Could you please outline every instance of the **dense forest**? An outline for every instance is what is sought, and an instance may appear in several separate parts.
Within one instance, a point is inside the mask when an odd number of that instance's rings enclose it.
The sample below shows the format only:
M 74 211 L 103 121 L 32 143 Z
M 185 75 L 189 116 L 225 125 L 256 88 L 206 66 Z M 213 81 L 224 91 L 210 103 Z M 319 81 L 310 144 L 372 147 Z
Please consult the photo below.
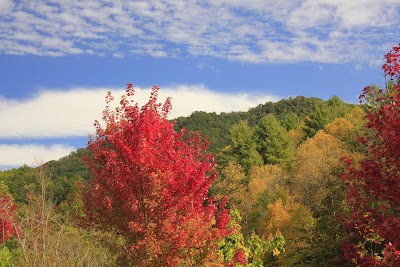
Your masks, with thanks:
M 134 93 L 132 86 L 128 84 L 127 93 L 116 110 L 105 109 L 106 128 L 96 125 L 97 132 L 89 141 L 87 148 L 82 148 L 59 160 L 45 163 L 35 168 L 27 166 L 0 172 L 0 219 L 2 223 L 1 233 L 0 266 L 294 266 L 399 266 L 400 262 L 400 199 L 399 165 L 400 151 L 400 97 L 398 56 L 399 48 L 392 53 L 384 67 L 385 74 L 393 78 L 383 90 L 373 85 L 365 88 L 361 96 L 361 105 L 349 104 L 334 96 L 328 100 L 300 96 L 262 104 L 245 112 L 220 113 L 194 112 L 188 117 L 180 117 L 173 121 L 166 120 L 170 106 L 169 98 L 162 106 L 157 99 L 158 88 L 154 87 L 149 102 L 140 109 L 128 100 Z M 113 100 L 108 94 L 107 103 Z

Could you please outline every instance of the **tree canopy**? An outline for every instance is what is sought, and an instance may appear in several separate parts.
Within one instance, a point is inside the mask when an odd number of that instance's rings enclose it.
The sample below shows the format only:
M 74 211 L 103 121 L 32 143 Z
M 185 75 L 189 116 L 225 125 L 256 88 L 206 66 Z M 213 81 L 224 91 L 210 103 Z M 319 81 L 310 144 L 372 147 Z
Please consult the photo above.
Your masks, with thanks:
M 196 133 L 186 140 L 183 138 L 184 132 L 175 132 L 173 123 L 166 119 L 172 105 L 169 98 L 162 106 L 158 101 L 158 87 L 153 87 L 150 100 L 140 109 L 133 99 L 134 93 L 133 86 L 129 84 L 119 106 L 113 111 L 108 108 L 113 99 L 110 93 L 106 99 L 108 105 L 103 113 L 104 127 L 96 121 L 96 136 L 89 141 L 90 152 L 86 161 L 93 175 L 84 194 L 86 213 L 90 222 L 108 230 L 115 230 L 127 240 L 125 259 L 127 264 L 146 266 L 177 266 L 191 262 L 200 265 L 217 264 L 220 260 L 217 254 L 217 240 L 225 236 L 224 228 L 227 223 L 220 223 L 218 214 L 222 214 L 213 200 L 208 197 L 208 191 L 217 174 L 213 156 L 205 153 L 207 145 Z

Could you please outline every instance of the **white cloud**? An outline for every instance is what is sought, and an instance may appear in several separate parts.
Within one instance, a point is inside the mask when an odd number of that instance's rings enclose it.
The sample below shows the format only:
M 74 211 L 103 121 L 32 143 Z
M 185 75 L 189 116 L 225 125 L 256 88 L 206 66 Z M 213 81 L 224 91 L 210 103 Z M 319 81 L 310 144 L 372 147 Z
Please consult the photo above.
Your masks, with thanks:
M 3 142 L 0 146 L 0 170 L 12 167 L 17 167 L 24 164 L 33 165 L 39 161 L 45 161 L 54 160 L 67 155 L 77 149 L 69 145 L 59 144 L 60 138 L 69 137 L 84 137 L 95 132 L 93 124 L 97 118 L 101 122 L 102 112 L 105 106 L 104 98 L 107 91 L 112 91 L 115 101 L 111 103 L 111 108 L 116 107 L 124 90 L 112 88 L 74 88 L 67 91 L 55 90 L 42 90 L 35 97 L 23 101 L 0 98 L 0 138 Z M 244 93 L 220 93 L 214 92 L 202 85 L 175 85 L 160 88 L 159 102 L 164 102 L 168 96 L 172 97 L 172 111 L 170 115 L 170 119 L 182 116 L 187 116 L 196 111 L 219 112 L 242 111 L 268 101 L 277 101 L 277 97 L 266 95 L 251 95 Z M 134 99 L 141 107 L 149 99 L 150 89 L 136 88 Z M 57 138 L 57 144 L 49 145 L 38 144 L 44 140 L 48 143 L 52 140 L 47 138 Z M 12 144 L 16 140 L 28 142 L 26 144 Z
M 205 61 L 200 61 L 202 62 L 199 62 L 196 66 L 197 69 L 202 70 L 209 70 L 213 72 L 218 72 L 219 70 L 214 66 Z
M 173 106 L 171 114 L 171 118 L 175 118 L 179 116 L 188 116 L 194 111 L 199 111 L 214 112 L 218 113 L 222 112 L 241 111 L 246 111 L 250 108 L 269 101 L 276 101 L 280 98 L 270 95 L 257 95 L 242 93 L 219 93 L 212 91 L 201 85 L 197 86 L 192 86 L 180 85 L 173 88 L 166 87 L 164 91 L 162 87 L 160 96 L 164 97 L 168 96 L 172 96 L 172 104 Z
M 114 52 L 113 57 L 120 58 L 124 58 L 124 54 L 120 53 L 115 53 Z
M 0 127 L 0 138 L 31 138 L 61 136 L 75 136 L 84 135 L 84 132 L 89 133 L 89 128 L 93 121 L 99 116 L 103 101 L 103 96 L 106 90 L 97 90 L 78 89 L 64 92 L 60 91 L 41 91 L 38 95 L 31 99 L 22 101 L 6 100 L 2 99 L 3 107 L 0 111 L 0 119 L 3 123 Z
M 10 0 L 0 0 L 0 14 L 4 14 L 8 12 L 12 9 L 13 5 L 12 1 Z
M 119 100 L 124 90 L 112 88 L 74 88 L 66 91 L 56 90 L 42 90 L 32 99 L 21 101 L 0 98 L 0 139 L 28 139 L 54 137 L 85 136 L 94 131 L 93 122 L 97 119 L 101 120 L 103 110 L 105 106 L 104 98 L 107 91 L 112 91 L 115 99 Z M 172 97 L 172 108 L 171 119 L 180 116 L 187 116 L 196 111 L 218 112 L 244 111 L 261 103 L 278 100 L 278 98 L 270 95 L 255 95 L 243 93 L 219 93 L 211 90 L 202 85 L 178 85 L 174 86 L 163 86 L 160 90 L 159 100 L 163 102 L 168 96 Z M 147 100 L 150 93 L 149 89 L 136 88 L 135 100 L 142 106 Z M 117 105 L 118 101 L 113 104 Z
M 58 159 L 69 154 L 71 152 L 76 150 L 76 148 L 59 144 L 47 146 L 38 144 L 26 144 L 22 145 L 12 144 L 0 144 L 0 170 L 9 168 L 13 167 L 17 167 L 21 166 L 25 164 L 31 166 L 35 166 L 40 163 Z
M 307 0 L 303 1 L 249 0 L 194 1 L 157 0 L 137 1 L 53 0 L 35 1 L 23 0 L 13 3 L 9 0 L 0 0 L 0 21 L 0 53 L 11 54 L 28 54 L 54 56 L 87 53 L 110 56 L 136 54 L 154 57 L 200 56 L 204 55 L 232 60 L 252 63 L 284 61 L 289 62 L 307 61 L 329 63 L 356 62 L 375 62 L 385 52 L 388 43 L 392 46 L 398 42 L 400 17 L 400 2 L 396 0 Z

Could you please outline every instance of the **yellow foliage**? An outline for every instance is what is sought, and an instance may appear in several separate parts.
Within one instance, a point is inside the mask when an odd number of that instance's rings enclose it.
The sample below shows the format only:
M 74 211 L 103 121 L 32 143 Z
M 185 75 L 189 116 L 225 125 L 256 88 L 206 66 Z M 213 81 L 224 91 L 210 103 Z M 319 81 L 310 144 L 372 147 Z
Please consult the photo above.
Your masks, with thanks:
M 339 174 L 343 165 L 340 159 L 348 152 L 344 148 L 344 143 L 332 136 L 321 130 L 314 137 L 309 139 L 302 144 L 296 152 L 295 157 L 296 161 L 294 165 L 295 172 L 293 182 L 293 191 L 298 199 L 309 207 L 317 208 L 325 198 L 328 190 L 328 184 L 335 183 L 337 182 Z
M 280 199 L 276 200 L 275 202 L 268 205 L 268 210 L 269 220 L 263 225 L 264 229 L 264 235 L 271 234 L 280 230 L 286 241 L 285 253 L 278 255 L 276 255 L 278 260 L 279 266 L 291 266 L 296 265 L 297 261 L 307 253 L 311 249 L 315 226 L 317 221 L 313 218 L 312 213 L 308 208 L 301 204 L 294 202 L 291 198 L 285 203 Z
M 364 128 L 366 112 L 359 106 L 357 106 L 351 110 L 347 115 L 346 113 L 345 119 L 352 123 L 357 130 L 360 129 Z
M 284 205 L 281 199 L 278 199 L 276 202 L 268 205 L 268 211 L 271 218 L 269 222 L 269 230 L 273 232 L 279 229 L 286 227 L 291 217 L 289 214 L 290 210 L 290 206 L 289 208 L 288 205 Z
M 280 198 L 274 202 L 268 205 L 268 210 L 269 218 L 268 224 L 266 228 L 267 233 L 273 233 L 279 230 L 287 240 L 296 239 L 300 233 L 300 229 L 304 229 L 311 230 L 315 225 L 315 221 L 310 210 L 299 203 L 294 202 L 291 198 L 286 204 Z
M 300 145 L 304 138 L 305 134 L 303 129 L 305 124 L 304 120 L 302 120 L 297 128 L 288 132 L 289 137 L 292 147 L 292 149 L 295 149 Z
M 337 118 L 332 122 L 325 127 L 325 132 L 339 139 L 340 140 L 345 142 L 352 141 L 353 138 L 355 138 L 354 131 L 354 127 L 352 123 L 346 119 L 344 118 Z
M 255 166 L 250 170 L 249 175 L 249 179 L 248 190 L 252 203 L 256 202 L 261 193 L 268 189 L 271 192 L 275 193 L 279 184 L 283 182 L 284 178 L 284 172 L 279 166 L 268 164 L 270 165 L 259 166 Z
M 248 197 L 247 191 L 246 176 L 243 167 L 239 164 L 233 162 L 229 162 L 225 168 L 221 171 L 221 175 L 216 182 L 215 187 L 216 191 L 215 194 L 217 198 L 227 197 L 231 206 L 235 208 L 238 208 L 241 213 L 246 213 L 247 206 L 249 205 L 247 202 Z

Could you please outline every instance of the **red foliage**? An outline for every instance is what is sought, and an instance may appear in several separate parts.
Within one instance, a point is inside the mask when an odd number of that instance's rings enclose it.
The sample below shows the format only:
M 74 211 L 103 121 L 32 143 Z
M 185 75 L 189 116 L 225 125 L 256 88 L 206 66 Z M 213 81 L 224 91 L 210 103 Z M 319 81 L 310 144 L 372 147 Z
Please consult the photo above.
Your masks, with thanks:
M 227 207 L 226 206 L 228 201 L 226 197 L 223 197 L 218 205 L 218 209 L 216 213 L 216 227 L 222 232 L 226 235 L 230 234 L 230 229 L 228 229 L 228 226 L 230 222 L 229 210 L 225 208 Z
M 84 195 L 86 211 L 89 220 L 107 229 L 114 229 L 125 237 L 129 245 L 126 250 L 126 261 L 131 264 L 143 266 L 177 266 L 188 259 L 197 262 L 205 261 L 216 262 L 217 240 L 225 235 L 214 225 L 217 208 L 216 203 L 208 198 L 208 191 L 217 174 L 215 168 L 214 158 L 204 152 L 208 144 L 202 140 L 199 134 L 193 134 L 189 140 L 184 139 L 184 131 L 177 133 L 174 129 L 174 124 L 166 119 L 171 107 L 170 98 L 162 105 L 157 102 L 159 87 L 153 87 L 149 102 L 140 108 L 131 99 L 134 94 L 133 86 L 128 84 L 126 94 L 122 98 L 119 107 L 112 111 L 107 107 L 103 113 L 104 128 L 96 121 L 96 137 L 89 140 L 89 147 L 91 154 L 86 161 L 92 172 L 92 177 Z M 109 106 L 113 99 L 109 92 L 105 100 Z
M 15 225 L 15 221 L 14 223 L 15 218 L 16 206 L 12 197 L 8 194 L 2 192 L 0 196 L 0 244 L 4 243 L 6 241 L 12 236 L 16 234 Z
M 347 200 L 351 213 L 345 222 L 346 228 L 353 233 L 354 240 L 348 242 L 343 248 L 346 258 L 356 263 L 360 266 L 400 266 L 400 132 L 400 86 L 399 81 L 400 75 L 399 70 L 400 46 L 395 46 L 391 52 L 386 55 L 387 62 L 383 67 L 385 74 L 395 81 L 392 89 L 379 91 L 376 100 L 378 109 L 372 109 L 367 116 L 367 128 L 371 131 L 371 135 L 360 139 L 366 148 L 365 158 L 358 168 L 352 167 L 348 161 L 347 173 L 343 175 L 344 180 L 348 183 L 347 187 L 348 195 Z M 360 98 L 368 97 L 370 93 L 370 87 L 366 87 Z M 382 257 L 382 260 L 377 255 Z
M 243 249 L 241 248 L 240 248 L 236 250 L 234 257 L 234 261 L 237 265 L 238 264 L 246 266 L 247 264 L 247 258 Z
M 392 51 L 390 51 L 386 56 L 385 54 L 386 62 L 382 68 L 384 70 L 385 76 L 389 76 L 393 78 L 394 77 L 399 78 L 400 76 L 400 66 L 399 62 L 400 50 L 400 45 L 396 45 L 398 46 L 393 47 Z

